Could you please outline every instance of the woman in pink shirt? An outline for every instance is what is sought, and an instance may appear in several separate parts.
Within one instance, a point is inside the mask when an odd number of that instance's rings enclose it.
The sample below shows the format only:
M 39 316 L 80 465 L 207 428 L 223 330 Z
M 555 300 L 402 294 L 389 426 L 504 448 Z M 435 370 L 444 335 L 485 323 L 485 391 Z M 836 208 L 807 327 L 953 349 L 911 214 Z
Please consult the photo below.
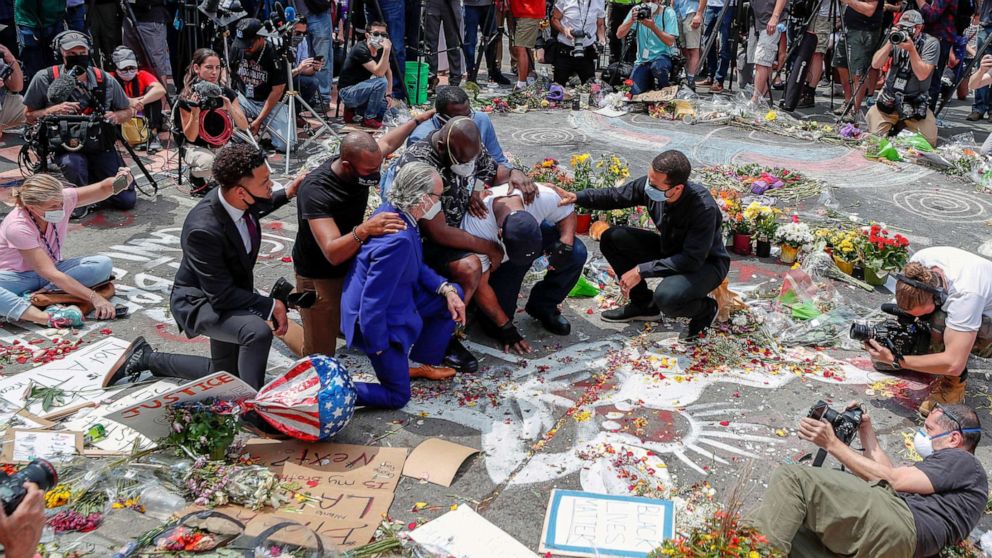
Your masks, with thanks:
M 12 195 L 16 207 L 0 222 L 0 318 L 10 322 L 22 320 L 53 327 L 81 326 L 82 317 L 77 307 L 51 307 L 45 311 L 32 306 L 25 295 L 42 289 L 59 290 L 91 301 L 95 308 L 94 313 L 95 319 L 112 319 L 115 315 L 115 307 L 89 287 L 108 281 L 112 271 L 112 260 L 105 256 L 86 256 L 68 259 L 62 259 L 62 249 L 70 216 L 74 208 L 102 201 L 113 194 L 114 176 L 92 185 L 78 188 L 64 188 L 61 182 L 51 176 L 38 174 L 27 179 Z M 116 176 L 131 174 L 127 168 L 121 168 Z

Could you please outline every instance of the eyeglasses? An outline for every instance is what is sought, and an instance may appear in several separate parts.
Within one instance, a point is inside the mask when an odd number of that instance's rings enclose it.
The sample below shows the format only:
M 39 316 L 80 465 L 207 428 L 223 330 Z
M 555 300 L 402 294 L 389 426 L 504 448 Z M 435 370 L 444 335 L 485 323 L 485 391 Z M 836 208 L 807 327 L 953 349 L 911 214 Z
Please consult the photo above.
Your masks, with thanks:
M 376 37 L 388 37 L 387 33 L 374 31 L 369 33 L 371 36 Z

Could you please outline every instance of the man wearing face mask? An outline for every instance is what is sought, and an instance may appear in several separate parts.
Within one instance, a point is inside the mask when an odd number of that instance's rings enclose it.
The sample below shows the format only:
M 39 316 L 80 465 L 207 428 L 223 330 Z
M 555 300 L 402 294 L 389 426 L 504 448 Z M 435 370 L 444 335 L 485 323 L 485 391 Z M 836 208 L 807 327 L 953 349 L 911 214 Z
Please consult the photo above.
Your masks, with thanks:
M 338 333 L 340 300 L 344 278 L 353 257 L 370 238 L 390 234 L 402 230 L 405 224 L 395 213 L 381 212 L 363 223 L 371 187 L 378 186 L 383 158 L 394 152 L 419 122 L 430 118 L 434 111 L 428 111 L 389 132 L 377 141 L 365 132 L 352 132 L 342 138 L 340 156 L 326 161 L 308 174 L 301 184 L 297 201 L 298 227 L 293 253 L 297 289 L 301 291 L 315 291 L 319 295 L 314 306 L 300 310 L 304 329 L 304 354 L 318 353 L 333 356 Z
M 823 449 L 848 469 L 849 473 L 833 469 L 794 464 L 780 466 L 773 475 L 760 506 L 744 519 L 769 540 L 770 544 L 787 556 L 932 557 L 966 538 L 982 517 L 988 497 L 988 481 L 984 468 L 974 454 L 981 437 L 982 428 L 975 410 L 965 405 L 938 406 L 914 437 L 914 447 L 924 460 L 897 467 L 881 447 L 869 415 L 864 413 L 858 431 L 863 453 L 854 450 L 837 438 L 832 425 L 827 420 L 801 419 L 799 437 Z
M 116 132 L 113 128 L 134 117 L 138 112 L 131 104 L 123 89 L 114 77 L 91 65 L 89 38 L 84 34 L 74 31 L 67 31 L 55 38 L 65 64 L 50 67 L 34 75 L 24 97 L 27 121 L 32 122 L 41 117 L 78 114 L 102 114 L 105 122 L 94 125 L 104 126 L 99 136 L 105 140 L 99 152 L 56 151 L 54 158 L 66 179 L 75 186 L 82 186 L 114 176 L 119 168 L 126 165 L 116 149 Z M 94 206 L 77 207 L 73 212 L 73 218 L 83 218 L 93 207 L 109 207 L 117 209 L 130 209 L 135 206 L 136 196 L 133 182 L 127 189 Z M 51 83 L 69 71 L 80 71 L 76 87 L 64 102 L 54 103 L 48 98 L 48 90 Z
M 386 24 L 379 22 L 368 23 L 365 41 L 356 43 L 349 52 L 343 65 L 338 80 L 338 89 L 340 98 L 344 106 L 343 117 L 346 124 L 350 123 L 355 119 L 356 113 L 360 113 L 362 126 L 374 129 L 381 128 L 383 116 L 392 102 L 393 79 L 390 64 L 390 53 L 393 47 L 389 39 Z
M 312 57 L 313 49 L 307 31 L 308 22 L 304 19 L 295 24 L 291 40 L 297 64 L 292 71 L 294 86 L 301 98 L 309 104 L 315 111 L 322 112 L 327 108 L 327 102 L 321 97 L 319 76 L 325 65 L 327 59 L 319 59 Z M 306 109 L 300 105 L 296 105 L 297 119 L 300 112 Z M 298 125 L 303 124 L 298 120 Z
M 591 209 L 606 210 L 645 207 L 657 229 L 658 233 L 630 227 L 612 227 L 601 236 L 601 251 L 620 278 L 621 290 L 630 300 L 624 307 L 604 312 L 602 316 L 606 321 L 625 322 L 634 320 L 653 321 L 662 316 L 690 318 L 689 327 L 679 336 L 683 342 L 692 342 L 711 325 L 717 314 L 717 302 L 707 295 L 719 286 L 728 273 L 730 260 L 721 235 L 722 215 L 708 188 L 700 184 L 688 182 L 692 166 L 681 151 L 668 150 L 655 157 L 646 175 L 617 188 L 589 189 L 577 193 L 560 192 L 563 204 L 571 203 Z M 664 278 L 652 293 L 645 282 L 646 278 Z

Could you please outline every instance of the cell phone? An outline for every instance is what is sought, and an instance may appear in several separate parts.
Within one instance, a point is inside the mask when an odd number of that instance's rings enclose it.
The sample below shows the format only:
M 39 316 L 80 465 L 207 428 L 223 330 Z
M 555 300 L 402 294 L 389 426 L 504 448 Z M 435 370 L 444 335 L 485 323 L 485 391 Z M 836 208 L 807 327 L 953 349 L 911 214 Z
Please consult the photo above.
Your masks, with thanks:
M 325 58 L 323 55 L 319 55 L 314 57 L 314 60 L 319 63 L 323 63 Z
M 120 319 L 128 317 L 129 313 L 129 307 L 122 305 L 115 305 L 115 319 Z
M 128 188 L 130 182 L 127 175 L 122 175 L 115 178 L 113 182 L 113 194 L 115 195 L 120 193 Z

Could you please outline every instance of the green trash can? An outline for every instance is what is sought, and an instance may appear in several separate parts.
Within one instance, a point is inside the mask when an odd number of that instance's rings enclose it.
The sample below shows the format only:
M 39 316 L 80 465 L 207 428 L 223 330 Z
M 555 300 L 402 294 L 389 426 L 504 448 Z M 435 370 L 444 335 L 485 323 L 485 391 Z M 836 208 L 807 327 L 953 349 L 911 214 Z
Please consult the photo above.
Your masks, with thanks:
M 415 61 L 407 61 L 405 64 L 405 86 L 410 105 L 422 105 L 427 103 L 428 79 L 429 69 L 427 63 L 419 63 Z

